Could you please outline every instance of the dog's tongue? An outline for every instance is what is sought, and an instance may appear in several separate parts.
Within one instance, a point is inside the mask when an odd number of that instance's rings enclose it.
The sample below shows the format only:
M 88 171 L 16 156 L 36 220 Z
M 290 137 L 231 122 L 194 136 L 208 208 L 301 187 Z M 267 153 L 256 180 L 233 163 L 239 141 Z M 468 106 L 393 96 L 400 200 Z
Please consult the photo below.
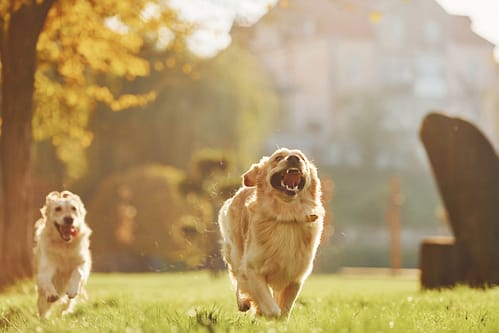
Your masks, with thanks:
M 285 173 L 283 177 L 283 180 L 284 184 L 291 188 L 293 188 L 299 185 L 301 181 L 301 174 L 298 172 L 291 172 L 289 173 Z
M 71 239 L 71 235 L 73 237 L 77 236 L 78 231 L 72 226 L 68 226 L 65 225 L 61 226 L 61 235 L 64 240 L 67 241 Z

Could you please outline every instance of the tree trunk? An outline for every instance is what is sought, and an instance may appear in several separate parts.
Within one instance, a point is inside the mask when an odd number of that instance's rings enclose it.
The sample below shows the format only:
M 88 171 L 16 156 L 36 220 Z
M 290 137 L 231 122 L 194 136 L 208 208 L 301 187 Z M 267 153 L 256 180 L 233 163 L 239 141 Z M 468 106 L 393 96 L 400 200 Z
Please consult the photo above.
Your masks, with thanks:
M 30 153 L 32 141 L 32 126 L 34 77 L 36 66 L 36 45 L 48 12 L 55 0 L 46 0 L 38 5 L 33 1 L 13 12 L 0 28 L 0 49 L 2 65 L 2 120 L 0 153 L 2 171 L 3 209 L 3 219 L 0 223 L 0 288 L 10 285 L 19 279 L 30 277 L 32 273 L 31 262 L 33 231 L 33 222 L 29 213 L 30 209 L 31 186 L 30 179 Z

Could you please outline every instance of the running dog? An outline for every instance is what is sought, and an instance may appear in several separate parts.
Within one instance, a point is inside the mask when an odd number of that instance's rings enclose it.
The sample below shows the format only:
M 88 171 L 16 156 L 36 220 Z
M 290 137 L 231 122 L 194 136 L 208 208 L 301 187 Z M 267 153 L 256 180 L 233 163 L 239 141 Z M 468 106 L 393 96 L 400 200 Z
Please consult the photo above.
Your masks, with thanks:
M 228 266 L 229 274 L 236 288 L 237 305 L 240 311 L 246 311 L 254 307 L 256 314 L 271 318 L 288 317 L 305 280 L 312 271 L 314 258 L 320 241 L 323 225 L 325 210 L 321 202 L 321 189 L 316 167 L 311 163 L 301 151 L 281 148 L 268 157 L 264 157 L 243 175 L 243 185 L 234 196 L 226 201 L 220 210 L 218 221 L 222 237 L 222 254 Z
M 59 192 L 55 191 L 47 194 L 45 206 L 41 210 L 42 217 L 35 224 L 35 237 L 34 260 L 37 284 L 38 298 L 38 311 L 40 318 L 46 318 L 53 303 L 59 301 L 63 315 L 72 312 L 77 296 L 81 295 L 86 298 L 85 287 L 91 268 L 91 254 L 89 248 L 91 230 L 85 222 L 86 210 L 79 196 L 68 191 Z

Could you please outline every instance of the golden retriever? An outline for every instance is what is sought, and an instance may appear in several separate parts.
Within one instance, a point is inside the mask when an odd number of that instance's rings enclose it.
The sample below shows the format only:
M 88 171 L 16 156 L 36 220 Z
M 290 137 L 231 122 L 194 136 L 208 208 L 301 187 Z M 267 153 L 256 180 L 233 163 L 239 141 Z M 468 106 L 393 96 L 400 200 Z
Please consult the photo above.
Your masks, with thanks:
M 36 222 L 35 229 L 34 268 L 36 273 L 38 296 L 38 312 L 41 318 L 47 317 L 49 309 L 53 303 L 59 300 L 62 314 L 71 313 L 75 304 L 75 297 L 81 294 L 86 297 L 84 286 L 89 276 L 91 268 L 91 254 L 89 248 L 91 230 L 85 222 L 86 210 L 79 196 L 68 191 L 59 192 L 55 191 L 47 194 L 45 206 L 41 209 L 42 217 Z
M 243 185 L 234 196 L 226 201 L 220 210 L 218 221 L 222 237 L 222 254 L 228 266 L 229 274 L 236 288 L 237 305 L 240 311 L 246 311 L 254 306 L 256 314 L 272 318 L 288 317 L 305 280 L 312 271 L 313 262 L 322 232 L 325 210 L 321 202 L 321 190 L 316 168 L 301 151 L 282 148 L 276 151 L 269 157 L 264 157 L 243 175 Z

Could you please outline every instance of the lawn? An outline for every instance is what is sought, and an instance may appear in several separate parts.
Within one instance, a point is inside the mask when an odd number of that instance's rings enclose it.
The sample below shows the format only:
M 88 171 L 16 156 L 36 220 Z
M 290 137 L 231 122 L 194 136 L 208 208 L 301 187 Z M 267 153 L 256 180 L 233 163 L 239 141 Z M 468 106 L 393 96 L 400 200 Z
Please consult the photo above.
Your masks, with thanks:
M 89 301 L 77 307 L 75 313 L 69 316 L 41 321 L 36 316 L 36 301 L 33 283 L 20 284 L 8 292 L 0 295 L 0 332 L 193 332 L 426 332 L 499 332 L 499 288 L 484 291 L 460 287 L 454 290 L 436 291 L 420 291 L 418 281 L 413 278 L 370 277 L 327 275 L 314 275 L 307 281 L 289 321 L 266 320 L 237 312 L 233 292 L 225 274 L 215 279 L 205 272 L 167 274 L 92 274 L 88 285 Z

